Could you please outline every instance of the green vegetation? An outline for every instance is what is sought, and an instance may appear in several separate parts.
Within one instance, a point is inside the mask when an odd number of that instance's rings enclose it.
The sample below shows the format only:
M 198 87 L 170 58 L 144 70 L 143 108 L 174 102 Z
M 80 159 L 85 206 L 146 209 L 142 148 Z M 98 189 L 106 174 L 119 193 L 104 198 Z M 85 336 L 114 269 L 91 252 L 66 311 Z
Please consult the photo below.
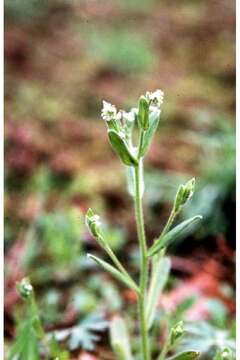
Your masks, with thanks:
M 152 358 L 157 360 L 160 350 L 165 348 L 170 359 L 184 352 L 187 359 L 193 356 L 192 349 L 201 353 L 200 360 L 235 359 L 235 73 L 235 5 L 233 0 L 227 3 L 213 0 L 180 1 L 132 0 L 80 1 L 57 0 L 45 1 L 5 0 L 5 265 L 5 360 L 12 354 L 13 359 L 111 360 L 118 355 L 141 360 L 141 341 L 136 313 L 138 296 L 135 287 L 139 280 L 139 265 L 141 261 L 132 201 L 135 192 L 134 166 L 119 166 L 118 158 L 108 144 L 106 130 L 100 118 L 101 99 L 108 99 L 119 108 L 131 109 L 145 89 L 164 89 L 165 99 L 159 124 L 148 116 L 145 100 L 141 104 L 143 115 L 139 121 L 145 130 L 149 125 L 155 138 L 145 137 L 141 153 L 145 156 L 143 199 L 145 232 L 150 252 L 149 262 L 160 253 L 162 257 L 150 282 L 147 312 Z M 99 269 L 99 265 L 85 256 L 89 252 L 109 266 L 109 257 L 85 227 L 84 218 L 88 208 L 95 209 L 101 216 L 101 230 L 107 245 L 131 277 L 120 282 L 112 275 Z M 193 178 L 197 178 L 194 196 L 183 206 L 170 230 L 160 237 L 172 209 L 172 202 L 178 188 Z M 136 155 L 125 151 L 125 144 L 112 129 L 110 136 L 114 148 L 121 147 L 120 160 L 136 165 Z M 28 299 L 16 290 L 16 284 L 27 278 L 34 290 Z M 171 329 L 183 325 L 184 332 L 173 347 L 169 349 Z M 134 146 L 138 144 L 138 128 L 136 119 L 134 128 L 127 128 L 127 137 L 132 133 Z M 204 217 L 200 222 L 195 216 L 199 214 Z

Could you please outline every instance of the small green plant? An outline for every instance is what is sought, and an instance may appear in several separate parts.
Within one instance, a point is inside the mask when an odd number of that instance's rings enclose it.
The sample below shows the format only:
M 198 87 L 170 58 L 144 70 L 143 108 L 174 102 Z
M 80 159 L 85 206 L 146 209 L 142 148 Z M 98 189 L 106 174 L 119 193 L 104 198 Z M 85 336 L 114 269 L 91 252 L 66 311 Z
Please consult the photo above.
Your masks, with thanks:
M 24 321 L 20 320 L 17 329 L 17 333 L 16 340 L 9 352 L 7 359 L 12 360 L 24 359 L 25 360 L 41 360 L 43 353 L 46 358 L 50 358 L 56 360 L 69 360 L 68 351 L 61 351 L 54 337 L 55 336 L 50 336 L 44 331 L 40 317 L 38 307 L 35 298 L 33 286 L 31 284 L 29 278 L 23 278 L 17 285 L 17 289 L 19 294 L 26 304 L 26 312 Z
M 151 360 L 152 354 L 149 333 L 151 329 L 156 312 L 160 293 L 168 277 L 170 266 L 170 260 L 164 255 L 167 247 L 190 226 L 200 220 L 201 216 L 195 216 L 172 228 L 175 219 L 185 205 L 191 198 L 194 191 L 195 179 L 192 179 L 179 187 L 175 199 L 171 213 L 168 220 L 159 237 L 149 247 L 146 240 L 144 223 L 142 199 L 144 191 L 144 175 L 143 164 L 144 158 L 150 146 L 159 123 L 164 93 L 160 90 L 149 92 L 139 98 L 138 108 L 133 108 L 130 112 L 118 111 L 115 106 L 103 100 L 102 118 L 106 122 L 110 144 L 122 162 L 127 167 L 129 192 L 133 196 L 135 205 L 135 212 L 140 254 L 140 277 L 139 284 L 135 281 L 116 256 L 105 237 L 99 216 L 90 208 L 86 215 L 86 223 L 92 235 L 111 259 L 113 265 L 93 255 L 88 255 L 106 271 L 136 293 L 138 301 L 138 308 L 141 346 L 140 359 Z M 124 319 L 120 318 L 114 318 L 110 327 L 111 341 L 114 352 L 120 360 L 128 360 L 133 358 L 130 345 L 129 337 Z M 158 360 L 165 360 L 168 353 L 172 351 L 184 333 L 183 322 L 179 321 L 171 328 L 168 336 L 158 356 Z M 196 351 L 185 351 L 175 355 L 171 359 L 179 360 L 196 359 L 200 354 Z M 133 140 L 133 135 L 135 123 L 138 129 L 138 143 L 135 147 Z

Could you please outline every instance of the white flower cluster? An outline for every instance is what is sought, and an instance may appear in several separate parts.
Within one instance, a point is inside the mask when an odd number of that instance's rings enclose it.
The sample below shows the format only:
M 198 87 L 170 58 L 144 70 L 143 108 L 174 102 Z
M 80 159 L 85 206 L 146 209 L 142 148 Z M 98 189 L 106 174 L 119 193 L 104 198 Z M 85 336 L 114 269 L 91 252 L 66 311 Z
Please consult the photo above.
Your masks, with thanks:
M 124 119 L 129 122 L 133 122 L 135 119 L 136 114 L 138 113 L 138 109 L 136 108 L 132 108 L 130 112 L 126 112 L 122 110 L 118 111 L 115 105 L 103 100 L 103 106 L 101 112 L 102 119 L 105 121 L 117 120 Z M 161 105 L 163 102 L 164 94 L 162 90 L 158 89 L 156 91 L 152 92 L 147 91 L 145 97 L 148 102 L 150 106 L 150 111 L 160 110 Z
M 132 110 L 128 112 L 122 110 L 118 111 L 117 110 L 116 106 L 106 101 L 103 101 L 103 107 L 101 113 L 102 119 L 106 121 L 117 120 L 124 119 L 129 122 L 133 122 L 135 119 L 135 112 L 132 111 Z
M 103 107 L 101 113 L 101 117 L 102 115 L 103 120 L 108 121 L 116 119 L 119 116 L 116 108 L 115 105 L 113 105 L 110 103 L 106 101 L 103 101 Z
M 127 121 L 131 123 L 132 122 L 134 122 L 135 118 L 135 114 L 133 110 L 132 108 L 132 110 L 128 112 L 124 111 L 123 112 L 123 118 Z
M 152 92 L 147 91 L 145 96 L 151 107 L 155 109 L 156 107 L 159 111 L 161 105 L 163 102 L 164 96 L 164 92 L 162 90 L 158 89 L 156 91 Z

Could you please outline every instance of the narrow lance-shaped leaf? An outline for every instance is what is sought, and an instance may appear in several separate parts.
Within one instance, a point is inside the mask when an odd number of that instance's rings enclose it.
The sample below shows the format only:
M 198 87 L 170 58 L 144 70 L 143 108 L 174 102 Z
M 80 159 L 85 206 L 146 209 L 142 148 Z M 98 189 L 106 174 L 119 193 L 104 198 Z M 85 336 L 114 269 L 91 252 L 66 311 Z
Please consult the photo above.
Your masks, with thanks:
M 121 317 L 117 316 L 115 317 L 114 317 L 110 324 L 110 332 L 111 344 L 112 348 L 116 355 L 118 359 L 119 360 L 133 360 L 132 354 L 131 353 L 129 337 L 127 330 L 126 325 L 124 321 Z
M 127 144 L 123 138 L 115 131 L 113 130 L 109 130 L 108 132 L 109 140 L 113 149 L 119 156 L 123 163 L 128 166 L 134 166 L 138 164 L 138 162 L 137 160 L 131 152 Z
M 127 287 L 131 288 L 138 293 L 139 291 L 138 287 L 133 283 L 135 282 L 131 282 L 128 277 L 123 274 L 114 267 L 108 263 L 97 257 L 93 255 L 89 254 L 88 253 L 88 257 L 92 259 L 106 271 L 108 272 L 114 277 L 118 280 L 124 283 Z
M 179 353 L 169 358 L 166 359 L 168 360 L 194 360 L 198 358 L 200 354 L 199 352 L 195 351 L 186 351 Z
M 184 221 L 180 224 L 175 227 L 162 237 L 160 236 L 155 242 L 148 252 L 148 256 L 152 256 L 157 253 L 163 248 L 167 246 L 175 240 L 191 225 L 202 219 L 202 216 L 198 215 Z
M 150 329 L 152 325 L 155 316 L 160 295 L 167 281 L 169 274 L 171 265 L 171 261 L 168 257 L 164 257 L 160 258 L 160 261 L 156 256 L 152 258 L 152 271 L 150 285 L 148 294 L 147 299 L 147 315 L 148 329 Z
M 153 137 L 157 129 L 160 117 L 160 111 L 158 110 L 154 110 L 156 111 L 151 112 L 149 116 L 149 125 L 148 129 L 144 132 L 142 145 L 140 151 L 140 156 L 142 157 L 147 151 L 151 143 Z

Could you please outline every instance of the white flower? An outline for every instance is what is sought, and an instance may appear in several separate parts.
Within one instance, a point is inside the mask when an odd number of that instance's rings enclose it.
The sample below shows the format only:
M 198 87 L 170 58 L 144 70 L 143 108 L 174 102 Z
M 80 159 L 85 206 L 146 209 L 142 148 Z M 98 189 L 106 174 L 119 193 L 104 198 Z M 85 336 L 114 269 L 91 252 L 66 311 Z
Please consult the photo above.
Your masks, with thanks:
M 132 122 L 134 122 L 135 118 L 135 113 L 132 111 L 127 112 L 123 111 L 123 118 L 127 121 L 131 123 Z
M 160 107 L 163 101 L 164 95 L 163 91 L 159 89 L 153 92 L 146 92 L 146 98 L 149 102 L 151 107 L 152 107 L 160 109 Z
M 135 116 L 138 115 L 138 108 L 136 107 L 132 108 L 131 107 L 131 112 L 133 112 Z
M 103 107 L 101 113 L 101 117 L 102 115 L 103 120 L 108 121 L 115 119 L 119 116 L 118 115 L 117 110 L 115 106 L 106 101 L 103 101 Z
M 114 116 L 114 120 L 116 120 L 117 121 L 122 119 L 122 115 L 121 111 L 118 111 L 116 115 Z

